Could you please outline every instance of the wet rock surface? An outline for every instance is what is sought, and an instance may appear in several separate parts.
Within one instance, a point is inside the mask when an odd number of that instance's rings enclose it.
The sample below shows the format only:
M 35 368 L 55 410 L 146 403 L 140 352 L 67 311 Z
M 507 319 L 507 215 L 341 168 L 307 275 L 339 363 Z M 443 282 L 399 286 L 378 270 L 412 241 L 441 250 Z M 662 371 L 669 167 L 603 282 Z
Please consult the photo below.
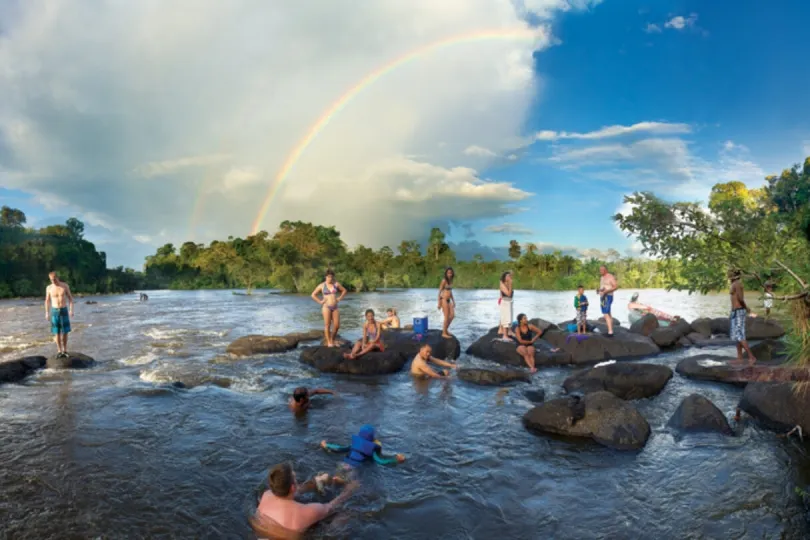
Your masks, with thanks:
M 740 402 L 739 407 L 766 428 L 782 432 L 786 432 L 799 425 L 805 434 L 810 433 L 810 387 L 806 384 L 798 385 L 794 383 L 754 382 L 746 387 Z
M 691 394 L 684 399 L 668 422 L 668 427 L 687 432 L 716 432 L 732 436 L 734 433 L 725 416 L 710 400 L 698 394 Z
M 85 369 L 93 367 L 96 363 L 94 359 L 81 353 L 68 352 L 66 357 L 61 357 L 53 356 L 47 359 L 46 367 L 49 369 Z
M 634 363 L 615 363 L 604 366 L 600 366 L 580 372 L 566 379 L 563 384 L 564 389 L 569 393 L 577 392 L 585 394 L 602 391 L 606 391 L 624 400 L 642 399 L 656 395 L 661 392 L 673 375 L 672 370 L 668 367 L 654 364 Z
M 487 386 L 496 386 L 514 382 L 531 382 L 531 375 L 526 371 L 514 369 L 491 369 L 469 368 L 459 368 L 457 374 L 459 379 L 469 383 Z
M 19 382 L 38 370 L 44 368 L 47 362 L 47 358 L 43 356 L 29 356 L 1 363 L 0 364 L 0 384 L 5 383 L 12 383 Z
M 395 350 L 387 350 L 383 352 L 372 352 L 352 360 L 344 358 L 344 353 L 349 352 L 349 348 L 315 346 L 303 348 L 300 357 L 300 361 L 323 372 L 360 375 L 375 375 L 395 373 L 401 371 L 409 359 L 407 355 Z

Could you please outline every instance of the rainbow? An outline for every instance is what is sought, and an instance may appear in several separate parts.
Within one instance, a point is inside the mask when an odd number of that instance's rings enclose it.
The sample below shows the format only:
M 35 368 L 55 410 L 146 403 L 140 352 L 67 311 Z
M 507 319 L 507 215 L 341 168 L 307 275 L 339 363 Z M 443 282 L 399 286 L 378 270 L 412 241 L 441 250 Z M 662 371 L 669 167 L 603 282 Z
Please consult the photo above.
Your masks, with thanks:
M 387 74 L 404 65 L 425 55 L 453 45 L 489 40 L 514 40 L 523 39 L 536 40 L 540 35 L 537 30 L 523 27 L 508 29 L 494 29 L 456 35 L 427 44 L 398 57 L 369 73 L 331 104 L 296 145 L 282 165 L 269 189 L 251 229 L 251 235 L 256 235 L 273 201 L 289 174 L 304 152 L 334 117 L 339 113 L 359 94 Z

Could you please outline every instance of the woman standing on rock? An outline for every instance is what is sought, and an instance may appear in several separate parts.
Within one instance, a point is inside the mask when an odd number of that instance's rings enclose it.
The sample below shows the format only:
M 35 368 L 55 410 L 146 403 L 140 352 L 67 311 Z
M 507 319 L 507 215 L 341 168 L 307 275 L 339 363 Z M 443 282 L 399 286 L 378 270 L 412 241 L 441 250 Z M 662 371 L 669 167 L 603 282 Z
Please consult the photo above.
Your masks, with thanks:
M 513 319 L 513 296 L 512 277 L 511 272 L 506 271 L 502 274 L 499 285 L 500 295 L 499 301 L 500 311 L 499 334 L 504 341 L 510 341 L 509 334 Z
M 453 335 L 449 333 L 449 327 L 455 316 L 455 302 L 452 291 L 452 284 L 454 277 L 454 271 L 451 267 L 447 267 L 440 285 L 438 301 L 438 309 L 442 311 L 444 315 L 444 320 L 442 333 L 442 337 L 452 339 Z
M 340 317 L 338 309 L 338 304 L 343 298 L 347 291 L 343 286 L 335 281 L 334 271 L 327 270 L 324 282 L 317 286 L 311 295 L 312 299 L 322 306 L 322 313 L 324 321 L 324 331 L 326 346 L 331 347 L 336 347 L 335 340 L 340 326 Z M 317 297 L 318 293 L 322 294 L 322 300 Z

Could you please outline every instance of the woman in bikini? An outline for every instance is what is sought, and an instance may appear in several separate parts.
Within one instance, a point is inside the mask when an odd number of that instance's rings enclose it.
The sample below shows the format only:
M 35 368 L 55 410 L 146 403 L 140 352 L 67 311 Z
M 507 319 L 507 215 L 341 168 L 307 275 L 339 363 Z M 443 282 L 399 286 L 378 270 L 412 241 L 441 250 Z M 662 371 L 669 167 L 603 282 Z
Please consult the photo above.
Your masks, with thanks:
M 452 290 L 452 284 L 454 277 L 454 270 L 449 266 L 445 271 L 444 276 L 440 285 L 438 301 L 438 309 L 444 312 L 444 320 L 442 333 L 442 337 L 447 338 L 451 338 L 454 336 L 447 331 L 455 316 L 455 302 Z
M 347 291 L 343 286 L 335 281 L 333 270 L 327 270 L 324 282 L 317 286 L 311 295 L 312 299 L 322 306 L 322 313 L 324 321 L 324 330 L 326 345 L 329 347 L 336 347 L 335 340 L 340 326 L 340 317 L 338 308 L 338 304 L 343 298 Z M 322 300 L 317 297 L 318 293 L 322 294 Z
M 384 346 L 381 340 L 382 332 L 374 317 L 374 312 L 371 308 L 365 311 L 366 321 L 363 326 L 363 334 L 362 339 L 356 342 L 351 352 L 344 354 L 344 358 L 351 360 L 356 359 L 372 351 L 376 350 L 382 352 L 384 351 Z
M 383 330 L 388 329 L 400 329 L 400 320 L 398 316 L 397 312 L 395 308 L 389 308 L 387 311 L 387 318 L 380 322 L 380 325 Z

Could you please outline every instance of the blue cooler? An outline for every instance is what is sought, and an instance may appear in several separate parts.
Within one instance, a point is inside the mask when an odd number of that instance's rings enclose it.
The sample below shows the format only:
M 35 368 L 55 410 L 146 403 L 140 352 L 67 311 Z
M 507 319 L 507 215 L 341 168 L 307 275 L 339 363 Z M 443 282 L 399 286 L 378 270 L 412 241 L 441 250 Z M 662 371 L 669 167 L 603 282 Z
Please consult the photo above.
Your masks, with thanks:
M 428 331 L 428 316 L 422 317 L 413 317 L 413 330 L 415 334 L 420 334 L 425 335 Z

